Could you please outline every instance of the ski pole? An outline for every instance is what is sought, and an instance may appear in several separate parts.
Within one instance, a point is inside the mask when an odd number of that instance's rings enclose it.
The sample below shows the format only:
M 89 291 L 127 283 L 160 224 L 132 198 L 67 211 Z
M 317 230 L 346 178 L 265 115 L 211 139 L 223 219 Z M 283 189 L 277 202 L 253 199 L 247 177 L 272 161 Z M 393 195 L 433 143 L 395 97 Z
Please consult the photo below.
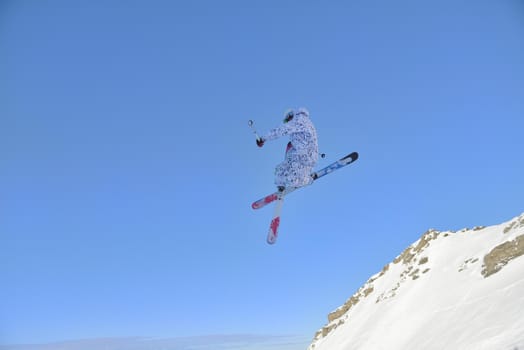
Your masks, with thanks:
M 255 135 L 257 140 L 261 139 L 260 138 L 257 132 L 254 127 L 254 123 L 253 120 L 249 120 L 248 123 L 248 124 L 252 130 L 254 134 Z

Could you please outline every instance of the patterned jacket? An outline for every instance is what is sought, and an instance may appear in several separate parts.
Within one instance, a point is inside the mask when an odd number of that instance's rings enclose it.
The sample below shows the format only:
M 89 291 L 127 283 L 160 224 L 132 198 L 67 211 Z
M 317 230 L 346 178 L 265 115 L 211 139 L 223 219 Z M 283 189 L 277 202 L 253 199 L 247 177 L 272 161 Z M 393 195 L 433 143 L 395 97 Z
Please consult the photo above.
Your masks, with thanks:
M 289 122 L 285 123 L 278 127 L 269 131 L 267 135 L 263 138 L 266 140 L 273 140 L 286 135 L 289 135 L 292 146 L 292 153 L 297 156 L 302 156 L 300 158 L 304 159 L 303 156 L 307 156 L 308 163 L 316 163 L 318 160 L 318 143 L 316 130 L 308 115 L 307 111 L 299 110 Z

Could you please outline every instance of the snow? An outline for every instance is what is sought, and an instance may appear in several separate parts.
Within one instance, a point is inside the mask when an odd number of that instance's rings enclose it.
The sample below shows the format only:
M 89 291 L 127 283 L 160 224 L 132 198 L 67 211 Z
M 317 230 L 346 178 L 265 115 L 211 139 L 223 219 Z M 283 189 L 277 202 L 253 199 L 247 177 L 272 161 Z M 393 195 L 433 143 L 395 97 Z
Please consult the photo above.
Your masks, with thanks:
M 459 232 L 447 232 L 429 231 L 383 270 L 374 276 L 344 305 L 329 316 L 330 321 L 316 336 L 308 350 L 409 349 L 486 349 L 509 350 L 524 349 L 524 258 L 522 246 L 517 244 L 518 237 L 524 238 L 524 214 L 506 223 L 486 228 L 465 229 Z M 484 259 L 496 247 L 500 247 L 490 256 L 497 261 L 494 266 L 503 268 L 491 274 L 487 274 Z M 504 242 L 512 242 L 501 247 Z

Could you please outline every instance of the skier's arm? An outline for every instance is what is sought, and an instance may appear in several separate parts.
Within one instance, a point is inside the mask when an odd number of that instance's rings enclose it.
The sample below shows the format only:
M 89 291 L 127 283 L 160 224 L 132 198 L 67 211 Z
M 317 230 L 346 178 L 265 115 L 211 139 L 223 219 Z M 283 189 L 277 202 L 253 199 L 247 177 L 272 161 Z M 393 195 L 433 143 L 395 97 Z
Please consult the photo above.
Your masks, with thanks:
M 269 131 L 263 138 L 265 140 L 269 140 L 269 141 L 277 139 L 283 136 L 288 135 L 294 131 L 295 129 L 293 121 L 287 123 L 285 123 L 280 126 Z

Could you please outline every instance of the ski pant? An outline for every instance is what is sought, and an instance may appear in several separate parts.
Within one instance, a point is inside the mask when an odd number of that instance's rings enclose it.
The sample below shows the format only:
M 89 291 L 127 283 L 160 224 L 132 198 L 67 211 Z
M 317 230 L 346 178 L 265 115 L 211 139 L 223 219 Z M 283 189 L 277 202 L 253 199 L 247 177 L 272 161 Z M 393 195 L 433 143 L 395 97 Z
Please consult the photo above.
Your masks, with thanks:
M 309 153 L 299 153 L 294 149 L 289 142 L 284 161 L 276 166 L 275 171 L 275 185 L 289 187 L 299 187 L 311 184 L 313 181 L 312 177 L 310 176 L 317 161 L 318 155 L 311 152 Z

